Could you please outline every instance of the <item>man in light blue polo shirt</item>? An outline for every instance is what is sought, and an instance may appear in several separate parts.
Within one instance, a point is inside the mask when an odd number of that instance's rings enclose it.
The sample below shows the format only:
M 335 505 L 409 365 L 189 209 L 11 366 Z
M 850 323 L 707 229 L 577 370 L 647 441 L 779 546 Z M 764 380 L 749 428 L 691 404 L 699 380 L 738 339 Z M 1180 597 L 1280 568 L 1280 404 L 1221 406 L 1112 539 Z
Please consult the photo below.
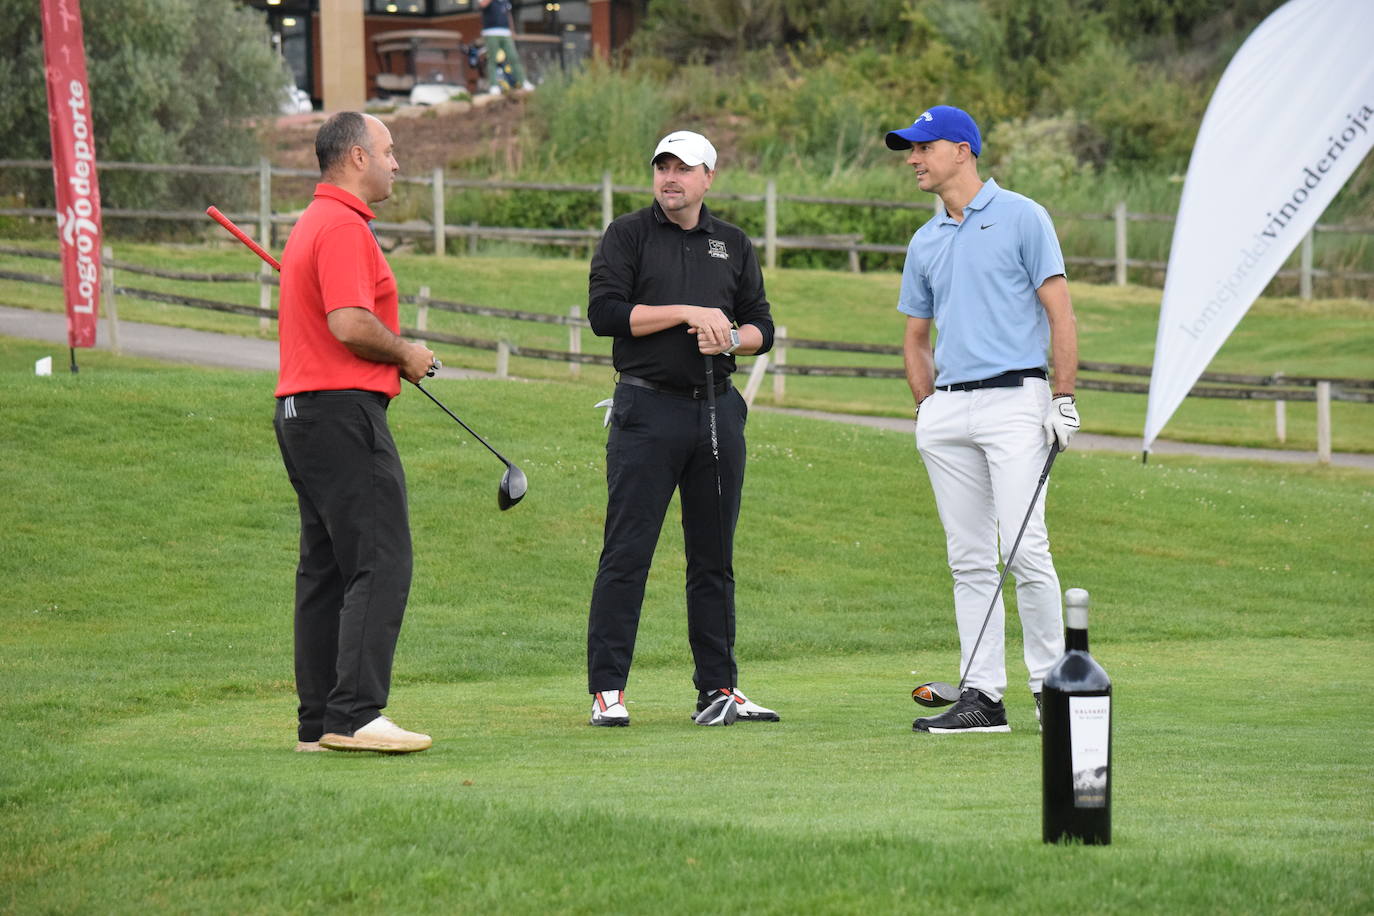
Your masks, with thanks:
M 1011 549 L 1023 518 L 1030 515 L 1011 566 L 1024 634 L 1024 657 L 1038 709 L 1042 679 L 1063 652 L 1062 605 L 1044 520 L 1044 492 L 1030 505 L 1051 448 L 1065 449 L 1079 425 L 1074 396 L 1077 364 L 1076 326 L 1060 248 L 1049 216 L 1040 205 L 978 176 L 981 135 L 973 118 L 958 108 L 938 105 L 922 113 L 910 127 L 886 134 L 888 148 L 906 150 L 920 189 L 937 195 L 941 204 L 933 218 L 915 233 L 907 251 L 898 309 L 908 316 L 904 342 L 905 372 L 916 403 L 916 438 L 945 531 L 960 641 L 964 689 L 950 711 L 913 722 L 915 731 L 936 734 L 1010 731 L 1002 698 L 1006 689 L 1004 611 L 998 590 L 999 539 L 1003 556 Z M 1047 350 L 1053 352 L 1053 385 L 1047 371 Z M 932 350 L 931 323 L 939 331 Z

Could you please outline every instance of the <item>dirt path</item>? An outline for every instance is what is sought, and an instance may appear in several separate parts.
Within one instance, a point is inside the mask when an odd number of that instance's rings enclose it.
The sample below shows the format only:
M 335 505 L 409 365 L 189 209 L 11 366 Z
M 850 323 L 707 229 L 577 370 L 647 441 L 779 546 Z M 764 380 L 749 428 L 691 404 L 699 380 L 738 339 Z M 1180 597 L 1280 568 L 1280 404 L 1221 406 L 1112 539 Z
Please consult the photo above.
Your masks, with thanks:
M 427 173 L 436 167 L 458 170 L 473 162 L 488 159 L 506 165 L 518 165 L 520 132 L 523 123 L 527 96 L 522 93 L 497 97 L 479 97 L 473 102 L 453 102 L 430 108 L 408 108 L 378 115 L 391 131 L 403 173 L 411 175 Z M 266 154 L 274 166 L 299 169 L 318 168 L 314 153 L 314 137 L 325 116 L 319 113 L 280 117 L 264 138 Z

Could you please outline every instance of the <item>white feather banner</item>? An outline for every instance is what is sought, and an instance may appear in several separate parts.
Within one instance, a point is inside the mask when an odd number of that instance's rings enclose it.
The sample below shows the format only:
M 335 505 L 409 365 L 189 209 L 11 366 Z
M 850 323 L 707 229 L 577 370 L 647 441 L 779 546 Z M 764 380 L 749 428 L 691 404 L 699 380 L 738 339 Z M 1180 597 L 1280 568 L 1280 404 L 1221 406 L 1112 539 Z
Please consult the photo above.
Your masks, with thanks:
M 1144 432 L 1144 450 L 1148 448 L 1246 312 L 1374 145 L 1374 0 L 1292 0 L 1270 15 L 1242 45 L 1220 80 L 1200 126 L 1183 189 L 1165 280 Z

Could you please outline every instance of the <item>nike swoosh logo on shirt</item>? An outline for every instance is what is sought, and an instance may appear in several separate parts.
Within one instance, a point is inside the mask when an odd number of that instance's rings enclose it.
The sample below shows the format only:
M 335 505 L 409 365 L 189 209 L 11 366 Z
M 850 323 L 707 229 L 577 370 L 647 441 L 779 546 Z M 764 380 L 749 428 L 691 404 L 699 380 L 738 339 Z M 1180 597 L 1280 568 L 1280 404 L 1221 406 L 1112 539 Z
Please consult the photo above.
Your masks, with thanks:
M 995 222 L 990 224 L 980 224 L 980 230 L 985 230 L 995 225 Z

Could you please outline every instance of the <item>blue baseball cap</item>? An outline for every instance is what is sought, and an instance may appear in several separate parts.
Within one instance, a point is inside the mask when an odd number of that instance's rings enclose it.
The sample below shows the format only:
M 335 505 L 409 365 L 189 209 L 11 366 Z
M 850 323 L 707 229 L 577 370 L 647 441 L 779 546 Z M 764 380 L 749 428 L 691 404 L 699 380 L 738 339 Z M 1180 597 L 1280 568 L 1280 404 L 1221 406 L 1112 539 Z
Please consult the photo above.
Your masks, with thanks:
M 956 107 L 940 105 L 930 108 L 917 117 L 910 127 L 886 133 L 886 145 L 893 150 L 909 149 L 916 143 L 942 139 L 957 143 L 967 142 L 974 156 L 979 156 L 981 152 L 981 136 L 977 125 L 969 114 Z

